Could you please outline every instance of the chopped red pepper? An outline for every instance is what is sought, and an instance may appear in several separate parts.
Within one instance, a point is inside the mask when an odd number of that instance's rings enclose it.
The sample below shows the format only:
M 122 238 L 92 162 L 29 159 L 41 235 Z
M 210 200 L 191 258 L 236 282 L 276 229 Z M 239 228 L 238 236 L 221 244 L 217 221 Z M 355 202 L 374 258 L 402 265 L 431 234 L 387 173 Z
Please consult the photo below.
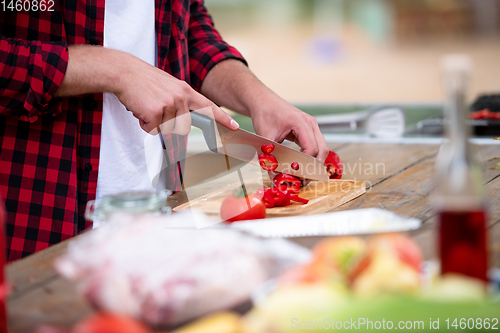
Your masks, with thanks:
M 269 188 L 260 188 L 255 192 L 260 196 L 262 196 L 262 200 L 266 207 L 267 208 L 271 208 L 275 206 L 274 196 L 270 193 L 268 191 Z
M 309 200 L 302 198 L 295 194 L 289 194 L 288 196 L 290 200 L 295 201 L 301 203 L 307 204 L 309 201 Z
M 265 144 L 261 146 L 261 151 L 266 154 L 271 154 L 274 150 L 275 146 L 272 144 Z
M 257 194 L 262 195 L 262 200 L 266 206 L 266 208 L 271 208 L 277 206 L 286 206 L 290 204 L 290 200 L 287 194 L 287 192 L 275 187 L 271 188 L 261 188 L 257 190 Z
M 275 206 L 286 206 L 290 204 L 290 200 L 287 194 L 287 192 L 283 191 L 280 189 L 276 187 L 272 188 L 270 188 L 269 192 L 274 196 Z
M 298 170 L 299 169 L 299 165 L 298 162 L 294 162 L 291 164 L 291 168 L 294 170 Z
M 280 173 L 273 180 L 274 185 L 282 190 L 285 190 L 290 192 L 296 194 L 300 192 L 301 182 L 297 177 L 291 175 Z
M 324 164 L 327 169 L 328 174 L 330 179 L 339 179 L 342 177 L 343 169 L 343 164 L 339 157 L 335 152 L 331 151 L 330 151 L 326 159 L 325 160 Z
M 278 204 L 276 204 L 276 206 L 283 207 L 290 205 L 290 199 L 288 193 L 286 193 L 286 194 L 282 201 Z M 286 192 L 281 192 L 284 193 Z
M 289 191 L 283 190 L 277 187 L 271 188 L 261 188 L 257 190 L 258 195 L 262 196 L 262 200 L 267 208 L 282 207 L 290 205 L 290 200 L 301 203 L 308 204 L 309 200 L 300 197 L 296 194 L 294 194 Z
M 260 166 L 265 170 L 268 171 L 272 171 L 276 170 L 278 166 L 278 162 L 276 158 L 272 155 L 268 154 L 266 154 L 265 153 L 258 156 Z M 266 164 L 269 163 L 270 165 Z
M 266 207 L 267 208 L 271 208 L 275 206 L 275 204 L 274 197 L 271 195 L 266 191 L 265 190 L 262 194 L 262 200 Z

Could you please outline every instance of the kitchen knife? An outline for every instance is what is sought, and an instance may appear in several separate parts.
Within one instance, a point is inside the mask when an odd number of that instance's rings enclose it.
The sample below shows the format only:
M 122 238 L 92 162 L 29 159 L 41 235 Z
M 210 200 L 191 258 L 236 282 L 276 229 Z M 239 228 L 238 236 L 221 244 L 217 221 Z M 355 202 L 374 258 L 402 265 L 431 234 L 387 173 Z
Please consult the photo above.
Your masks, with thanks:
M 265 144 L 273 144 L 275 148 L 272 153 L 276 158 L 278 162 L 278 167 L 275 171 L 290 174 L 302 178 L 327 182 L 329 180 L 329 176 L 322 162 L 313 157 L 260 136 L 241 129 L 235 130 L 228 129 L 224 126 L 219 124 L 213 119 L 197 112 L 191 111 L 191 115 L 192 125 L 202 130 L 206 142 L 209 148 L 213 152 L 220 153 L 255 165 L 259 165 L 258 155 L 261 155 L 261 146 Z M 299 170 L 292 170 L 291 165 L 294 161 L 299 164 Z

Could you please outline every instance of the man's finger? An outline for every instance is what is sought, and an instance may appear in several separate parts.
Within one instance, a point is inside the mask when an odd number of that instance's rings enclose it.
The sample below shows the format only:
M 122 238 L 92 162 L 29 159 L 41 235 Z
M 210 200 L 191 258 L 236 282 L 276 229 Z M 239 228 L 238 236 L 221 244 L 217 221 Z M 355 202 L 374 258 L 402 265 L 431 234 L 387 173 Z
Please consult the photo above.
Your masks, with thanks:
M 183 105 L 179 105 L 174 121 L 174 126 L 172 129 L 172 133 L 178 134 L 181 135 L 186 135 L 190 132 L 191 128 L 191 118 L 190 114 L 189 109 L 186 103 L 181 104 Z
M 323 163 L 325 160 L 328 154 L 329 150 L 327 144 L 323 135 L 320 130 L 318 125 L 316 121 L 315 123 L 312 124 L 313 130 L 316 140 L 318 149 L 318 153 L 316 157 L 319 160 Z
M 314 135 L 310 127 L 306 125 L 307 126 L 302 126 L 295 130 L 294 129 L 294 134 L 297 139 L 297 143 L 301 148 L 304 153 L 314 157 L 318 156 L 318 148 L 316 140 Z
M 214 119 L 219 123 L 228 128 L 233 130 L 237 130 L 239 128 L 239 124 L 228 114 L 214 104 L 213 104 L 212 108 L 214 111 Z
M 159 126 L 163 135 L 167 135 L 171 133 L 172 133 L 173 130 L 175 125 L 175 113 L 174 113 L 170 110 L 168 108 L 164 108 L 163 113 L 163 117 L 161 122 Z
M 230 116 L 212 102 L 206 98 L 202 95 L 193 90 L 189 97 L 189 101 L 188 105 L 191 110 L 200 112 L 201 113 L 212 118 L 222 125 L 230 129 L 235 130 L 239 128 L 239 124 Z
M 140 127 L 146 132 L 151 135 L 155 135 L 159 133 L 158 130 L 158 126 L 157 126 L 150 122 L 146 122 L 142 119 L 138 118 L 139 120 Z
M 136 114 L 134 111 L 130 111 L 139 121 L 140 127 L 146 132 L 152 135 L 155 135 L 159 133 L 158 131 L 158 127 L 161 123 L 162 119 L 163 116 L 161 112 L 151 112 L 143 114 L 139 113 Z M 127 110 L 129 110 L 128 107 Z

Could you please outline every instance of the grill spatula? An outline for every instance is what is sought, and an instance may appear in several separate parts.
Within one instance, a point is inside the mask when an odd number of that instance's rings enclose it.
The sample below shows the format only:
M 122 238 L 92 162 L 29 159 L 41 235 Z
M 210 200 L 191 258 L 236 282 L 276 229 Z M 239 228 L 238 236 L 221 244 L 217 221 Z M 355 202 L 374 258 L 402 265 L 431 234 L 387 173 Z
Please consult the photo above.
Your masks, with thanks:
M 405 130 L 405 116 L 402 109 L 394 106 L 377 106 L 364 111 L 352 113 L 316 116 L 320 129 L 326 131 L 363 131 L 375 137 L 398 137 L 402 136 Z

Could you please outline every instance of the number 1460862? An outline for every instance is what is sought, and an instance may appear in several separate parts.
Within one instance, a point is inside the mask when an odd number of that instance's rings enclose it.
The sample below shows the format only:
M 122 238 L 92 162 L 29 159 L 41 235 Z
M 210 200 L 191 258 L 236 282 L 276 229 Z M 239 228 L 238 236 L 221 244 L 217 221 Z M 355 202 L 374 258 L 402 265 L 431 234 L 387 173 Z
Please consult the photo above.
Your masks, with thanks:
M 499 330 L 499 325 L 498 327 L 499 322 L 498 318 L 476 318 L 478 319 L 470 318 L 453 318 L 449 318 L 445 320 L 447 324 L 447 329 L 462 329 L 460 330 L 468 329 Z
M 54 0 L 0 0 L 0 6 L 3 11 L 15 11 L 19 12 L 24 11 L 54 11 Z

